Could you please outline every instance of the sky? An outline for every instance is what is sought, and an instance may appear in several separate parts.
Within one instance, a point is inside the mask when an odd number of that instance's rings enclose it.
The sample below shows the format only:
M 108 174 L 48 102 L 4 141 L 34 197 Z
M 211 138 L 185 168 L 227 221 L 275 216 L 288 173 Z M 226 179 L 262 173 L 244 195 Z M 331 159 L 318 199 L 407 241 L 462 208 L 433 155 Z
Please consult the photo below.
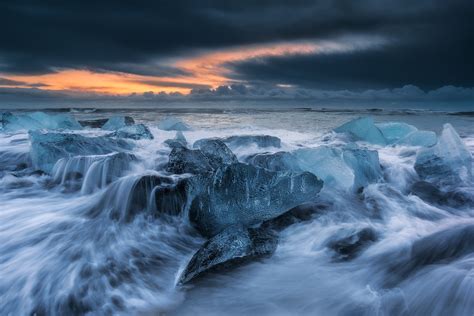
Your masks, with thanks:
M 392 1 L 382 0 L 246 1 L 136 1 L 125 3 L 121 1 L 39 1 L 5 0 L 0 3 L 0 103 L 13 100 L 86 99 L 199 99 L 267 99 L 278 98 L 327 99 L 448 100 L 468 102 L 474 100 L 474 0 L 406 0 Z

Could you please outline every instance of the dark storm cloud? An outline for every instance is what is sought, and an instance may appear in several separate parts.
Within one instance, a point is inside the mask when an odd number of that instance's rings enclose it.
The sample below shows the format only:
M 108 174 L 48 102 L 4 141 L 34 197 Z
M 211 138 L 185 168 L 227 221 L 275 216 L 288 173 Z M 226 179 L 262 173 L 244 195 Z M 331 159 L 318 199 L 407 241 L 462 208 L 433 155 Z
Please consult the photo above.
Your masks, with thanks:
M 38 83 L 29 84 L 22 81 L 12 80 L 5 78 L 1 78 L 0 76 L 0 86 L 19 86 L 36 88 L 48 86 L 46 84 Z
M 391 44 L 376 50 L 340 54 L 274 58 L 232 65 L 237 73 L 235 77 L 245 81 L 299 84 L 304 87 L 347 88 L 393 87 L 411 83 L 424 88 L 433 88 L 448 84 L 463 86 L 473 86 L 473 0 L 393 1 L 370 0 L 260 1 L 135 1 L 124 4 L 120 1 L 12 1 L 0 2 L 0 72 L 35 74 L 51 72 L 61 68 L 89 69 L 95 71 L 120 71 L 147 75 L 174 76 L 184 75 L 181 70 L 165 66 L 157 66 L 156 60 L 178 57 L 193 53 L 198 49 L 217 49 L 237 45 L 304 39 L 329 39 L 348 34 L 377 35 L 388 39 Z

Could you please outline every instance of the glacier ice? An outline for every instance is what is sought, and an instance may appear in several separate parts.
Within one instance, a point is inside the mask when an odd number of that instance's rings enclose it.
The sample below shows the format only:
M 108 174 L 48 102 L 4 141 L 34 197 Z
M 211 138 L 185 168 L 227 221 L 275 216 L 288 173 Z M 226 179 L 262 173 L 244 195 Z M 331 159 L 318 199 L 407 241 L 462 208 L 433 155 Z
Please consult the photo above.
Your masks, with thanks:
M 47 114 L 43 112 L 35 112 L 15 115 L 9 112 L 2 113 L 1 121 L 3 130 L 8 131 L 27 130 L 50 129 L 63 129 L 78 130 L 83 128 L 72 116 L 64 114 Z
M 355 144 L 351 144 L 343 148 L 334 148 L 326 146 L 322 146 L 315 148 L 310 148 L 298 149 L 293 153 L 298 160 L 300 169 L 313 173 L 322 179 L 326 185 L 341 188 L 347 190 L 351 189 L 356 190 L 369 184 L 378 181 L 382 176 L 382 172 L 377 151 L 368 150 L 359 148 Z
M 430 147 L 435 146 L 438 140 L 435 132 L 429 131 L 415 131 L 411 133 L 402 138 L 395 142 L 396 145 L 421 146 L 424 147 Z
M 337 128 L 333 130 L 338 133 L 347 133 L 352 136 L 356 140 L 365 141 L 371 143 L 381 145 L 386 145 L 387 142 L 381 131 L 374 123 L 373 119 L 370 117 L 361 117 L 348 122 Z
M 194 197 L 189 208 L 189 219 L 204 236 L 213 236 L 229 226 L 239 224 L 246 226 L 258 223 L 275 217 L 296 206 L 305 202 L 314 201 L 322 187 L 323 182 L 310 172 L 297 173 L 283 172 L 275 172 L 241 163 L 235 163 L 220 168 L 212 174 L 204 174 L 193 178 Z
M 194 146 L 200 149 L 190 149 L 183 147 L 177 147 L 173 148 L 170 154 L 167 170 L 171 172 L 179 174 L 184 173 L 191 173 L 196 174 L 214 171 L 222 165 L 234 163 L 238 161 L 236 157 L 228 147 L 219 139 L 204 139 L 195 142 Z
M 197 141 L 193 144 L 193 148 L 200 149 L 206 157 L 210 159 L 217 160 L 216 164 L 220 165 L 221 164 L 229 164 L 238 162 L 237 158 L 234 154 L 226 145 L 222 140 L 215 138 L 211 139 L 202 139 Z
M 31 144 L 30 155 L 34 167 L 50 174 L 55 164 L 59 159 L 81 155 L 100 155 L 130 150 L 134 147 L 127 141 L 104 136 L 94 137 L 86 137 L 81 135 L 68 133 L 48 132 L 44 133 L 37 131 L 30 131 L 29 133 Z
M 281 148 L 281 141 L 278 137 L 267 135 L 239 135 L 237 136 L 230 136 L 222 139 L 224 143 L 225 143 L 231 148 L 235 148 L 243 146 L 248 146 L 255 145 L 263 148 L 268 147 L 272 147 Z
M 185 123 L 179 119 L 175 117 L 171 116 L 166 116 L 163 120 L 159 122 L 158 127 L 159 129 L 169 131 L 175 130 L 176 131 L 187 131 L 191 130 L 190 126 Z
M 124 138 L 128 138 L 136 140 L 145 139 L 150 139 L 150 140 L 154 138 L 153 134 L 150 131 L 144 124 L 136 124 L 132 125 L 126 126 L 120 128 L 110 135 L 115 137 Z
M 103 130 L 111 130 L 111 131 L 120 129 L 134 124 L 135 123 L 133 118 L 129 116 L 114 116 L 110 118 L 109 118 L 102 127 Z
M 278 242 L 278 236 L 271 231 L 261 228 L 248 228 L 238 225 L 227 228 L 204 243 L 198 251 L 192 257 L 179 279 L 179 283 L 183 284 L 203 275 L 207 272 L 219 269 L 230 269 L 236 266 L 259 258 L 271 256 L 275 252 Z
M 462 183 L 468 183 L 472 181 L 472 158 L 471 154 L 453 127 L 449 124 L 444 124 L 442 132 L 436 145 L 432 147 L 423 149 L 418 152 L 414 168 L 422 179 L 442 185 L 450 185 Z
M 382 132 L 387 144 L 392 144 L 412 133 L 418 130 L 417 128 L 411 125 L 405 123 L 399 122 L 388 122 L 384 123 L 379 123 L 374 125 Z
M 81 187 L 81 193 L 86 194 L 91 193 L 97 189 L 103 188 L 110 183 L 116 180 L 123 175 L 125 171 L 129 169 L 131 162 L 136 161 L 136 158 L 133 154 L 122 152 L 103 155 L 79 156 L 59 159 L 54 166 L 52 173 L 54 181 L 66 185 L 71 174 L 79 175 L 82 180 Z
M 299 165 L 298 159 L 291 153 L 280 151 L 282 152 L 270 153 L 258 153 L 245 158 L 245 162 L 253 165 L 259 167 L 274 171 L 302 171 Z
M 175 137 L 172 139 L 168 139 L 163 142 L 168 145 L 171 148 L 182 147 L 186 147 L 187 145 L 187 141 L 182 131 L 177 131 Z

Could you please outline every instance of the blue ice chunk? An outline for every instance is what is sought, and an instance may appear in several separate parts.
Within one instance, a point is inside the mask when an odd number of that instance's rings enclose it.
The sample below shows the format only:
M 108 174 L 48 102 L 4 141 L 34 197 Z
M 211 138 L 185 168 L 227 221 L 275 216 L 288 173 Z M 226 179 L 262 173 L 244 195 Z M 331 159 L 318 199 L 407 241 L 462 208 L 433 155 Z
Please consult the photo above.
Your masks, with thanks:
M 135 124 L 134 123 L 134 121 L 132 117 L 126 116 L 114 116 L 109 119 L 108 120 L 102 127 L 103 130 L 111 130 L 111 131 L 120 129 L 121 128 Z
M 425 180 L 442 185 L 458 185 L 463 183 L 467 184 L 472 182 L 472 156 L 455 130 L 450 124 L 444 124 L 442 132 L 437 144 L 432 147 L 423 149 L 418 153 L 414 168 L 420 177 Z
M 411 133 L 400 139 L 394 144 L 398 145 L 419 146 L 426 147 L 430 147 L 435 146 L 438 140 L 435 132 L 429 131 L 415 131 Z
M 185 123 L 179 119 L 175 117 L 170 116 L 166 116 L 158 125 L 158 128 L 163 130 L 170 131 L 174 130 L 177 131 L 187 131 L 191 130 L 190 126 Z
M 323 180 L 326 186 L 340 188 L 346 190 L 356 190 L 368 184 L 378 181 L 382 176 L 382 172 L 377 152 L 360 148 L 353 144 L 342 148 L 333 148 L 326 146 L 322 146 L 315 148 L 309 148 L 299 149 L 293 152 L 299 162 L 299 167 L 303 170 L 311 172 Z
M 375 125 L 382 133 L 388 144 L 392 144 L 412 133 L 418 130 L 417 128 L 411 125 L 405 123 L 399 122 L 388 122 L 384 123 L 379 123 Z
M 262 148 L 268 147 L 272 147 L 281 148 L 281 141 L 278 137 L 274 136 L 266 135 L 236 135 L 234 136 L 230 136 L 223 139 L 222 138 L 223 142 L 227 144 L 230 148 L 245 147 L 255 145 Z
M 245 162 L 253 165 L 259 167 L 274 171 L 302 171 L 299 165 L 299 161 L 293 154 L 288 152 L 281 151 L 274 153 L 258 153 L 245 158 Z
M 59 159 L 54 166 L 52 173 L 54 181 L 63 185 L 67 185 L 72 175 L 76 175 L 81 181 L 81 193 L 86 194 L 91 193 L 96 190 L 104 187 L 117 179 L 127 171 L 131 163 L 137 160 L 133 154 L 122 152 L 103 155 L 79 156 Z
M 386 145 L 387 143 L 382 133 L 378 127 L 374 123 L 373 119 L 370 117 L 362 117 L 344 124 L 338 128 L 334 129 L 335 132 L 340 133 L 347 133 L 352 136 L 356 140 L 365 141 L 371 143 L 381 145 Z
M 234 154 L 226 145 L 222 140 L 215 138 L 210 138 L 206 139 L 202 139 L 197 141 L 193 144 L 193 148 L 197 148 L 201 150 L 204 155 L 210 159 L 215 160 L 219 164 L 230 164 L 238 162 L 237 158 Z
M 136 140 L 143 139 L 152 139 L 154 138 L 152 134 L 148 128 L 143 124 L 136 124 L 134 125 L 126 126 L 118 129 L 118 130 L 111 135 L 121 138 L 128 138 Z
M 47 129 L 63 129 L 78 130 L 83 128 L 72 116 L 64 114 L 47 114 L 43 112 L 37 112 L 15 115 L 8 112 L 6 113 L 2 113 L 1 121 L 2 127 L 5 131 L 30 130 Z
M 219 168 L 216 172 L 193 177 L 191 186 L 195 189 L 195 197 L 192 201 L 189 210 L 189 219 L 202 234 L 208 236 L 213 236 L 229 226 L 238 225 L 249 226 L 278 216 L 290 209 L 303 203 L 314 201 L 324 183 L 314 175 L 308 172 L 297 173 L 285 172 L 275 172 L 241 163 L 235 163 Z
M 121 152 L 133 149 L 133 145 L 124 140 L 104 136 L 96 137 L 86 137 L 81 135 L 68 133 L 61 133 L 53 132 L 43 133 L 36 131 L 29 131 L 31 143 L 30 155 L 34 167 L 50 174 L 54 165 L 59 159 L 82 155 L 102 155 L 114 152 Z

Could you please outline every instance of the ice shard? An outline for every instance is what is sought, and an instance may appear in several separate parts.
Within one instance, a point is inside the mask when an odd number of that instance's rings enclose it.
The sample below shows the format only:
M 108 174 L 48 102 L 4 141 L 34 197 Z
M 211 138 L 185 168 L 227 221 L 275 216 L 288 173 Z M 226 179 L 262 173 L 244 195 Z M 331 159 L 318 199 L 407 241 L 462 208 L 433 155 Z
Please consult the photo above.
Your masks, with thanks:
M 344 124 L 338 128 L 334 129 L 335 132 L 340 133 L 346 133 L 350 135 L 354 140 L 358 140 L 380 145 L 386 145 L 387 142 L 381 131 L 374 123 L 373 119 L 370 117 L 361 117 Z

